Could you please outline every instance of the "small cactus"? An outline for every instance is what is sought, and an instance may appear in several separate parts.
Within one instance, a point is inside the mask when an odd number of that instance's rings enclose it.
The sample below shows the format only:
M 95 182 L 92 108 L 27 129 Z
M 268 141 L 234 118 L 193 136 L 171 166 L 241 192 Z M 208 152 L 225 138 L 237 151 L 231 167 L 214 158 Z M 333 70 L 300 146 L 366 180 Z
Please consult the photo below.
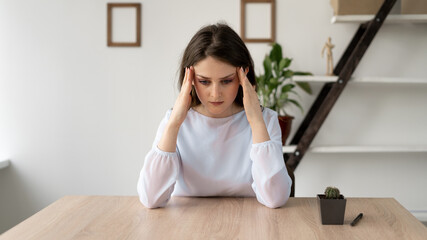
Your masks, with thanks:
M 327 187 L 325 190 L 325 198 L 328 199 L 339 199 L 340 197 L 340 192 L 338 188 L 334 187 Z

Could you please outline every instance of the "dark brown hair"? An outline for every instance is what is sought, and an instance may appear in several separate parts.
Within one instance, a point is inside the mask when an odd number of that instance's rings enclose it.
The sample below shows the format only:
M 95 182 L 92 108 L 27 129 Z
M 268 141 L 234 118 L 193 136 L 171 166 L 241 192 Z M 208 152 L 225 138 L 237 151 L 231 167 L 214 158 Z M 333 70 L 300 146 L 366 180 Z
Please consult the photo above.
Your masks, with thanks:
M 190 41 L 185 50 L 181 61 L 178 88 L 180 91 L 185 73 L 185 68 L 192 66 L 209 56 L 237 67 L 249 68 L 249 72 L 247 73 L 247 77 L 252 85 L 256 87 L 256 81 L 255 77 L 253 60 L 246 46 L 236 32 L 226 24 L 219 23 L 214 25 L 209 25 L 202 28 L 196 33 Z M 193 85 L 192 93 L 191 91 L 192 99 L 191 107 L 201 104 Z M 235 101 L 239 106 L 243 106 L 243 91 L 240 85 L 238 91 Z

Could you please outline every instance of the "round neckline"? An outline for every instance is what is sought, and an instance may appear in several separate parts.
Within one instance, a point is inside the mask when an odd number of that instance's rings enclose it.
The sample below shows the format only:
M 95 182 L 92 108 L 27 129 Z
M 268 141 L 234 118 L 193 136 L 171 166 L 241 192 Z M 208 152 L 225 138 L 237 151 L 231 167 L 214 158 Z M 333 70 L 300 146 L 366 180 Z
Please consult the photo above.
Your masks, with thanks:
M 242 110 L 231 115 L 226 117 L 219 117 L 219 118 L 207 116 L 197 111 L 192 107 L 191 106 L 190 110 L 199 115 L 203 117 L 208 119 L 219 120 L 219 121 L 222 120 L 232 118 L 239 114 L 243 113 L 245 112 L 244 107 Z

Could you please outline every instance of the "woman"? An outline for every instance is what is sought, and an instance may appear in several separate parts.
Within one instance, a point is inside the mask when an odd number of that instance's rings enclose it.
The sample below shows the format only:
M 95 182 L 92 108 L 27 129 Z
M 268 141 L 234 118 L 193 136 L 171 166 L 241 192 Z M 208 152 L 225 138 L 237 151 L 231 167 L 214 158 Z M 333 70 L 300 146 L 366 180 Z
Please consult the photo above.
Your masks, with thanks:
M 152 148 L 147 155 L 138 182 L 138 192 L 142 204 L 149 208 L 165 207 L 171 196 L 235 196 L 256 197 L 261 204 L 271 208 L 283 206 L 289 198 L 292 182 L 287 172 L 282 156 L 281 133 L 276 111 L 260 107 L 256 92 L 256 83 L 253 62 L 249 52 L 242 40 L 230 27 L 224 24 L 217 24 L 204 27 L 195 34 L 187 46 L 182 59 L 179 85 L 180 93 L 172 109 L 168 111 L 159 126 Z

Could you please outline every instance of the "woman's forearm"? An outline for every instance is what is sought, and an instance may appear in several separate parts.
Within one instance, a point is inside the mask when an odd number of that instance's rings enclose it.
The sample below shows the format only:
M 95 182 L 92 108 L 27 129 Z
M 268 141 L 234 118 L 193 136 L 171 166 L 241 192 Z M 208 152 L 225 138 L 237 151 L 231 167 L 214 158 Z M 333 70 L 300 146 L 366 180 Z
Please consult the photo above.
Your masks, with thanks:
M 180 125 L 174 124 L 173 122 L 169 121 L 166 126 L 164 130 L 161 138 L 157 146 L 159 149 L 165 152 L 175 152 L 176 150 L 177 136 L 179 131 Z
M 252 131 L 253 144 L 258 143 L 265 142 L 270 140 L 270 137 L 267 130 L 264 120 L 262 119 L 263 120 L 252 122 L 254 123 L 250 123 Z

